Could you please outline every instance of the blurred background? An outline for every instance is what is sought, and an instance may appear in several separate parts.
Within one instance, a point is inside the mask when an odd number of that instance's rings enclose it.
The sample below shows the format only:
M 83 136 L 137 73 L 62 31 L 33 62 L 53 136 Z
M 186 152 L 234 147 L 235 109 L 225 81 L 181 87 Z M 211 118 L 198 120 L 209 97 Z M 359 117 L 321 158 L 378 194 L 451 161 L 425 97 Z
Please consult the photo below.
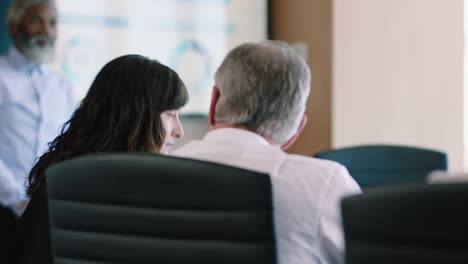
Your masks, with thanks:
M 178 144 L 201 137 L 208 129 L 206 118 L 213 80 L 213 74 L 224 56 L 234 46 L 245 41 L 257 41 L 265 38 L 282 40 L 293 44 L 311 67 L 313 76 L 307 112 L 310 121 L 299 139 L 288 152 L 309 155 L 326 149 L 366 144 L 401 144 L 438 150 L 448 154 L 450 172 L 462 172 L 468 169 L 468 150 L 465 143 L 466 120 L 464 78 L 464 0 L 79 0 L 57 0 L 60 17 L 56 59 L 51 65 L 72 81 L 77 99 L 84 96 L 94 75 L 110 59 L 127 53 L 139 53 L 159 60 L 179 72 L 190 90 L 191 102 L 183 111 L 182 121 L 185 129 L 185 136 Z M 8 37 L 5 16 L 10 0 L 0 0 L 0 53 L 5 53 L 12 42 Z

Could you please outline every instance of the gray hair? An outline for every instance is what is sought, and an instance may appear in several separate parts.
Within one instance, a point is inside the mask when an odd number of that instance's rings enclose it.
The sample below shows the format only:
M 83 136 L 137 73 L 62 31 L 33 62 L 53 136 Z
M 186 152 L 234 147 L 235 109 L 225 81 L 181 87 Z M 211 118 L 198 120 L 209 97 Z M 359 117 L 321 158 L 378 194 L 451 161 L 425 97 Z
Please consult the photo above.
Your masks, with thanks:
M 9 25 L 18 23 L 25 11 L 30 5 L 40 3 L 47 3 L 55 7 L 56 6 L 55 1 L 56 0 L 13 0 L 8 10 L 7 19 L 7 24 L 10 24 Z
M 295 134 L 305 111 L 306 103 L 310 90 L 311 73 L 307 64 L 288 44 L 278 41 L 264 41 L 257 43 L 245 43 L 231 50 L 215 74 L 215 84 L 220 91 L 221 95 L 216 106 L 215 117 L 215 123 L 226 123 L 243 126 L 273 141 L 277 144 L 283 144 Z

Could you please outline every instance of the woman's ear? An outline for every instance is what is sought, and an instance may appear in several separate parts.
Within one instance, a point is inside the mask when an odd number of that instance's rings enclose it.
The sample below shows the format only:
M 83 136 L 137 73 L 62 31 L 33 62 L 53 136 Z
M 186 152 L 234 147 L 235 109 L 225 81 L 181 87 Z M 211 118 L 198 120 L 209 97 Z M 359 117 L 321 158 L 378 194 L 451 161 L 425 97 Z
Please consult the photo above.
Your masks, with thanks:
M 215 86 L 214 85 L 212 92 L 211 101 L 210 106 L 208 119 L 210 127 L 211 126 L 215 125 L 215 117 L 216 105 L 220 96 L 220 92 L 218 88 Z
M 285 143 L 281 146 L 282 151 L 283 150 L 285 150 L 288 148 L 293 145 L 293 144 L 296 140 L 300 134 L 307 123 L 307 116 L 304 114 L 297 130 L 295 134 Z

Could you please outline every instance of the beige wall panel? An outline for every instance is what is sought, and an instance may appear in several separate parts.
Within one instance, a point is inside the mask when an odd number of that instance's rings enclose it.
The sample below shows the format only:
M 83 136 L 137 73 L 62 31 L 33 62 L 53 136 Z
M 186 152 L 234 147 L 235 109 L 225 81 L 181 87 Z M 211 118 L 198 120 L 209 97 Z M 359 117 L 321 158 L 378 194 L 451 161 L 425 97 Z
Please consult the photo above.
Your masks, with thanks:
M 291 43 L 302 42 L 308 45 L 308 63 L 312 71 L 312 89 L 307 108 L 308 124 L 299 138 L 296 142 L 288 151 L 292 153 L 296 153 L 306 155 L 310 155 L 314 153 L 331 147 L 331 51 L 331 12 L 332 2 L 328 0 L 270 0 L 270 16 L 271 38 L 285 41 Z
M 436 149 L 449 153 L 449 167 L 451 171 L 462 171 L 463 165 L 463 0 L 334 0 L 333 38 L 333 128 L 332 141 L 334 147 L 373 143 L 396 144 L 405 144 Z

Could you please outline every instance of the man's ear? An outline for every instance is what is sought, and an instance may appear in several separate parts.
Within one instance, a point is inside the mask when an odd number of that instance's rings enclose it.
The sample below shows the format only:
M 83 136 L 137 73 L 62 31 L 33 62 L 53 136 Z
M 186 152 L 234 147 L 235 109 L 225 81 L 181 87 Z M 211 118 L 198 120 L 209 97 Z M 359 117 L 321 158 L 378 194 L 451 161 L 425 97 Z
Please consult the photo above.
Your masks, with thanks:
M 305 115 L 303 115 L 302 119 L 296 132 L 288 141 L 281 146 L 282 151 L 283 150 L 285 150 L 288 148 L 293 145 L 293 144 L 296 140 L 300 134 L 307 123 L 307 116 Z
M 214 85 L 212 92 L 211 101 L 210 106 L 208 119 L 210 127 L 211 126 L 215 125 L 215 117 L 216 105 L 220 96 L 220 92 L 218 88 L 215 86 Z

